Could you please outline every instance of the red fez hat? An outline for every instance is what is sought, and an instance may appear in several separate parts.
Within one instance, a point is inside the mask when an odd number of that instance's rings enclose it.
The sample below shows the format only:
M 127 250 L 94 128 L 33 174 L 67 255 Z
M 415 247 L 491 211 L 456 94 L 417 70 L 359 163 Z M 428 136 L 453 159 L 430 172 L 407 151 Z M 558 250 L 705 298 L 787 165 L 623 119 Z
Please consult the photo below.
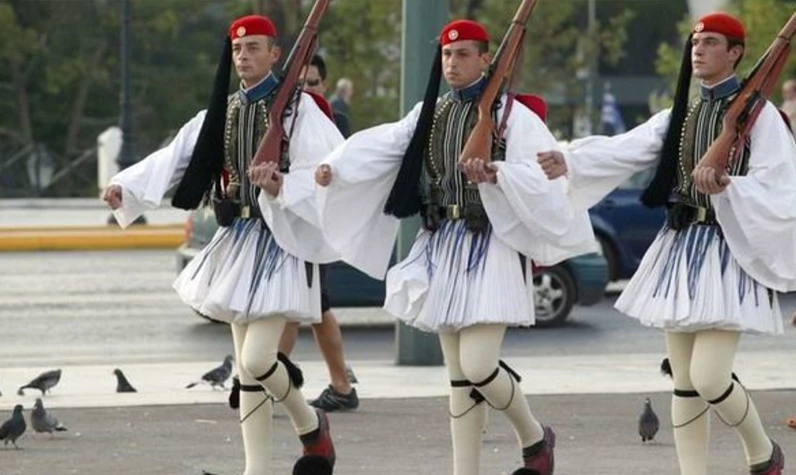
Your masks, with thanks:
M 266 17 L 259 15 L 249 15 L 238 18 L 230 25 L 229 32 L 229 36 L 232 40 L 243 37 L 253 35 L 263 35 L 275 38 L 277 37 L 277 30 L 273 23 Z
M 472 40 L 482 42 L 489 42 L 489 36 L 484 26 L 477 22 L 470 20 L 456 20 L 446 25 L 443 29 L 440 36 L 440 44 L 443 46 L 457 41 L 468 40 Z
M 694 25 L 691 33 L 710 32 L 718 33 L 730 38 L 741 40 L 745 40 L 745 30 L 743 25 L 739 19 L 729 14 L 722 12 L 715 12 L 701 17 Z
M 544 122 L 546 122 L 547 116 L 547 105 L 544 99 L 540 96 L 533 94 L 517 94 L 515 97 L 517 101 L 524 105 L 539 117 Z

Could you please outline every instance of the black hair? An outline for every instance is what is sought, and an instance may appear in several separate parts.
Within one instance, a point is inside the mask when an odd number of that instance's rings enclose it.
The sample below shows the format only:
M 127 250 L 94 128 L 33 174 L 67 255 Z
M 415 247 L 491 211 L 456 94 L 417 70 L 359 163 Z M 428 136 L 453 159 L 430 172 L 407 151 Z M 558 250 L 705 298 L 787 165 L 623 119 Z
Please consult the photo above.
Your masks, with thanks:
M 319 75 L 322 81 L 325 81 L 327 76 L 327 69 L 326 64 L 323 57 L 318 54 L 314 54 L 310 62 L 310 66 L 315 66 L 318 70 Z

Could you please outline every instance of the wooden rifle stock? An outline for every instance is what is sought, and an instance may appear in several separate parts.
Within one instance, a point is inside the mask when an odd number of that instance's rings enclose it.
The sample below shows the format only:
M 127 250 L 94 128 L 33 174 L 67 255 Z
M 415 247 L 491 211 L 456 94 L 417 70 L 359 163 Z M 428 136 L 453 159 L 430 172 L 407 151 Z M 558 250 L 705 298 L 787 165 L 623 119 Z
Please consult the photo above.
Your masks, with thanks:
M 279 163 L 287 138 L 282 121 L 283 114 L 293 96 L 302 68 L 307 64 L 309 59 L 314 52 L 317 41 L 317 33 L 319 24 L 328 7 L 331 0 L 316 0 L 314 5 L 286 61 L 281 79 L 268 113 L 269 126 L 257 149 L 252 161 L 252 165 L 256 165 L 269 162 Z
M 496 125 L 492 115 L 492 109 L 494 104 L 511 80 L 518 57 L 522 51 L 522 43 L 527 22 L 538 0 L 523 0 L 515 15 L 490 67 L 488 80 L 478 105 L 478 121 L 470 134 L 460 155 L 460 163 L 476 158 L 489 162 L 492 156 L 492 138 L 496 130 Z
M 744 147 L 744 143 L 779 79 L 790 52 L 790 42 L 796 32 L 796 13 L 795 11 L 768 49 L 758 62 L 744 82 L 740 92 L 728 107 L 723 119 L 721 132 L 708 149 L 698 163 L 698 167 L 711 167 L 720 175 L 725 174 L 732 161 L 740 159 Z

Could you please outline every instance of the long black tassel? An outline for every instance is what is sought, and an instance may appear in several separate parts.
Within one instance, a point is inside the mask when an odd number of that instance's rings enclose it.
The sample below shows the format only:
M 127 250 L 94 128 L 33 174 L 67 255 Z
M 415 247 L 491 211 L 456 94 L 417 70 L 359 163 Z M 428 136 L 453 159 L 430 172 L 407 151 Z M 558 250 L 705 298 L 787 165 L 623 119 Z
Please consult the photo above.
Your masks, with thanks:
M 438 97 L 442 71 L 441 60 L 441 47 L 438 47 L 433 63 L 420 115 L 413 135 L 404 155 L 402 164 L 384 207 L 384 213 L 399 218 L 403 218 L 412 216 L 420 211 L 422 203 L 420 192 L 420 180 L 422 172 L 424 150 L 426 146 L 433 122 L 434 114 Z
M 677 160 L 679 155 L 680 139 L 689 104 L 689 94 L 692 72 L 691 58 L 692 44 L 692 35 L 689 35 L 684 48 L 681 64 L 669 126 L 666 133 L 661 153 L 661 157 L 654 177 L 641 196 L 641 200 L 644 205 L 651 208 L 666 205 L 676 180 Z
M 231 69 L 232 53 L 231 40 L 226 36 L 222 57 L 217 68 L 215 80 L 209 106 L 189 164 L 182 179 L 177 188 L 172 200 L 172 206 L 187 210 L 197 208 L 206 194 L 210 192 L 214 183 L 218 181 L 223 169 L 224 157 L 224 136 Z
M 277 355 L 279 361 L 285 366 L 289 378 L 295 388 L 299 389 L 303 386 L 304 380 L 303 373 L 299 367 L 289 359 L 287 355 L 279 351 Z

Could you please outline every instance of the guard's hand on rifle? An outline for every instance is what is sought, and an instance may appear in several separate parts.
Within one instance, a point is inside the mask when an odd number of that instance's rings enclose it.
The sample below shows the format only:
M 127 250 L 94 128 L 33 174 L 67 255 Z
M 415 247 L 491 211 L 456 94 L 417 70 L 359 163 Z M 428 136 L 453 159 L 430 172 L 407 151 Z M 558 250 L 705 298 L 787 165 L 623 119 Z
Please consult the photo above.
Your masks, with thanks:
M 492 163 L 487 162 L 480 158 L 474 158 L 460 164 L 460 166 L 470 182 L 477 184 L 484 183 L 490 183 L 495 184 L 497 181 L 497 167 Z
M 283 174 L 277 170 L 277 164 L 274 162 L 269 162 L 262 164 L 253 166 L 249 169 L 248 174 L 251 182 L 264 190 L 273 197 L 279 196 L 278 195 L 284 180 Z
M 566 175 L 568 170 L 566 162 L 563 153 L 554 150 L 554 151 L 541 152 L 537 153 L 537 160 L 543 171 L 550 181 Z
M 326 187 L 331 183 L 332 177 L 332 171 L 330 165 L 326 164 L 322 164 L 316 168 L 315 175 L 315 180 L 318 185 L 322 187 Z
M 731 182 L 730 177 L 724 172 L 717 172 L 714 168 L 707 166 L 697 166 L 692 173 L 693 182 L 699 192 L 710 195 L 723 192 Z
M 107 202 L 111 209 L 116 210 L 122 206 L 122 198 L 123 200 L 122 187 L 119 185 L 114 184 L 108 186 L 104 191 L 102 199 Z

